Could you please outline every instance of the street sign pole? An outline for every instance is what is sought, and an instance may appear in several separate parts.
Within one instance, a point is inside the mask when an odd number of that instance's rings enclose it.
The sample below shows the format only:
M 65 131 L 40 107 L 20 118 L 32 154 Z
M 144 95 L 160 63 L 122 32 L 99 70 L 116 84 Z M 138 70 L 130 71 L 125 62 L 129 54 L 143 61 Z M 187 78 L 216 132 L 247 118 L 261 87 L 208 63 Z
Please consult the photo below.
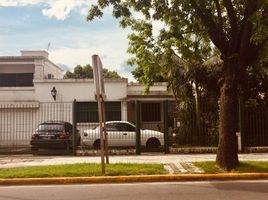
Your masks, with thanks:
M 106 123 L 105 109 L 104 105 L 104 101 L 102 101 L 101 106 L 102 110 L 101 108 L 103 116 L 103 118 L 104 124 L 103 122 L 104 137 L 104 148 L 106 160 L 106 164 L 109 164 L 109 160 L 108 147 L 108 137 L 107 132 L 106 125 L 105 121 Z
M 92 62 L 94 79 L 94 83 L 96 87 L 96 91 L 95 96 L 98 106 L 98 111 L 100 130 L 100 140 L 101 152 L 101 156 L 102 174 L 104 175 L 106 170 L 105 169 L 105 164 L 104 155 L 106 155 L 106 163 L 109 163 L 108 152 L 108 145 L 106 129 L 105 112 L 104 102 L 106 98 L 104 87 L 103 73 L 102 68 L 102 64 L 100 59 L 98 55 L 93 55 L 92 58 Z
M 105 168 L 104 153 L 104 140 L 103 127 L 103 123 L 102 112 L 100 108 L 101 108 L 101 102 L 100 95 L 96 94 L 96 98 L 98 106 L 98 111 L 99 109 L 98 114 L 99 118 L 100 134 L 100 140 L 101 154 L 101 158 L 102 172 L 103 176 L 106 172 Z

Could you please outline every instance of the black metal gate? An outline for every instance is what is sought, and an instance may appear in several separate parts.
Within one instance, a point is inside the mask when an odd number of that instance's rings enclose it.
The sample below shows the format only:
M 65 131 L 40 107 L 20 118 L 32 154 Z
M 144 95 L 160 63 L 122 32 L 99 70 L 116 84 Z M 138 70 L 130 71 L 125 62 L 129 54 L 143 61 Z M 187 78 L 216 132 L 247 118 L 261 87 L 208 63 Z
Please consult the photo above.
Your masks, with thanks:
M 135 113 L 136 135 L 136 154 L 139 154 L 143 152 L 152 151 L 162 151 L 169 154 L 169 141 L 170 135 L 168 125 L 168 101 L 156 102 L 147 102 L 135 101 Z
M 241 117 L 242 129 L 242 136 L 243 146 L 247 147 L 268 146 L 268 104 L 262 104 L 264 105 L 260 105 L 248 107 L 243 107 L 243 116 Z

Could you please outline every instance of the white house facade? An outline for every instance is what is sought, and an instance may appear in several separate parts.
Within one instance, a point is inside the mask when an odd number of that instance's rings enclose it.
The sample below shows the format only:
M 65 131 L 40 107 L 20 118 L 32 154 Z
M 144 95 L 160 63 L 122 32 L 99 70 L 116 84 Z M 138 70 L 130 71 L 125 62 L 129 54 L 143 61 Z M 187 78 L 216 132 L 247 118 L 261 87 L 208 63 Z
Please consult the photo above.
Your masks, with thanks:
M 78 109 L 78 128 L 82 129 L 84 123 L 95 123 L 97 120 L 97 106 L 94 93 L 95 89 L 93 79 L 63 79 L 63 70 L 48 59 L 48 52 L 44 51 L 21 51 L 21 56 L 0 56 L 0 147 L 7 146 L 11 146 L 28 145 L 32 133 L 40 122 L 48 120 L 59 120 L 72 122 L 73 119 L 72 110 L 73 101 L 76 100 Z M 143 94 L 144 86 L 137 83 L 128 83 L 128 80 L 124 78 L 118 79 L 105 79 L 105 89 L 107 98 L 106 103 L 106 110 L 107 120 L 126 120 L 134 122 L 135 116 L 134 109 L 136 100 L 141 101 L 141 113 L 145 128 L 156 121 L 163 122 L 163 117 L 162 109 L 163 105 L 163 100 L 173 100 L 172 96 L 167 89 L 167 83 L 160 83 L 156 84 L 150 88 L 150 93 L 146 95 Z M 54 88 L 56 92 L 54 98 L 51 92 Z M 155 127 L 155 129 L 161 129 L 161 127 Z

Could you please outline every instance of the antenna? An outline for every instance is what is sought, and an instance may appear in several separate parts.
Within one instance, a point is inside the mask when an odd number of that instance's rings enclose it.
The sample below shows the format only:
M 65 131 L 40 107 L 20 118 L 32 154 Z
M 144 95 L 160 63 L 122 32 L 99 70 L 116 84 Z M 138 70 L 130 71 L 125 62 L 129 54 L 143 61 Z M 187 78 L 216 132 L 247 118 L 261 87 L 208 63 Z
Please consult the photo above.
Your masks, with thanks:
M 48 52 L 51 44 L 50 41 L 47 46 L 47 52 Z

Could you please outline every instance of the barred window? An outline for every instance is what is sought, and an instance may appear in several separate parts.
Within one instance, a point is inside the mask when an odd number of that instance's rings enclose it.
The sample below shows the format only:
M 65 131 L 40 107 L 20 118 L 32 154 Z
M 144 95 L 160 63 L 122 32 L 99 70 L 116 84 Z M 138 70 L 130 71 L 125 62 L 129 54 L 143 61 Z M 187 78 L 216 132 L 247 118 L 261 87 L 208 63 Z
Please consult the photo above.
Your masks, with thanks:
M 141 106 L 142 121 L 145 122 L 150 122 L 161 121 L 161 111 L 160 107 L 161 109 L 160 103 L 142 103 Z
M 99 121 L 98 116 L 98 109 L 97 102 L 78 102 L 77 105 L 77 113 L 78 111 L 77 117 L 77 121 L 81 123 L 84 122 L 97 122 Z M 121 119 L 121 102 L 105 102 L 105 107 L 106 121 L 120 121 Z
M 1 73 L 0 76 L 0 87 L 18 87 L 33 86 L 33 73 Z

